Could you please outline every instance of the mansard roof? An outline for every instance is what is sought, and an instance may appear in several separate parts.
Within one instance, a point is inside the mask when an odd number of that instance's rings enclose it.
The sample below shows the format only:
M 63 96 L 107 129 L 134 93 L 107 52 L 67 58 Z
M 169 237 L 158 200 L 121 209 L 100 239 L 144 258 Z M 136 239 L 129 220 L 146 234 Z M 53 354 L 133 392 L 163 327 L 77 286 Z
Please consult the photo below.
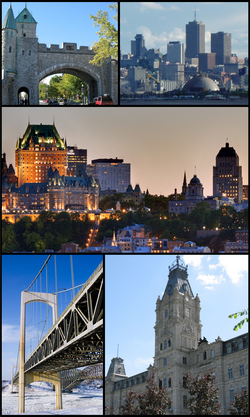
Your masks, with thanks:
M 43 125 L 42 123 L 38 125 L 33 125 L 29 124 L 23 136 L 23 138 L 19 139 L 19 143 L 18 147 L 24 149 L 28 149 L 31 139 L 34 144 L 39 144 L 42 142 L 42 138 L 44 138 L 44 141 L 45 145 L 50 145 L 52 144 L 54 139 L 56 140 L 56 147 L 61 150 L 66 148 L 64 141 L 60 136 L 55 126 L 53 125 Z
M 8 10 L 2 26 L 2 29 L 13 29 L 17 31 L 16 23 L 14 17 L 13 11 L 11 5 L 10 6 Z
M 15 21 L 21 23 L 37 23 L 31 14 L 26 7 L 19 13 L 20 14 L 16 17 Z
M 47 191 L 47 183 L 24 183 L 24 184 L 19 187 L 20 188 L 15 187 L 15 188 L 11 190 L 16 193 L 22 194 L 26 194 L 27 192 L 31 194 L 44 193 L 48 192 Z M 28 192 L 27 190 L 28 187 Z
M 194 299 L 194 296 L 190 285 L 188 279 L 187 267 L 182 260 L 178 254 L 176 258 L 176 259 L 169 269 L 169 277 L 167 285 L 165 291 L 168 295 L 172 295 L 174 290 L 175 286 L 177 286 L 178 291 L 184 294 L 188 294 L 192 296 Z

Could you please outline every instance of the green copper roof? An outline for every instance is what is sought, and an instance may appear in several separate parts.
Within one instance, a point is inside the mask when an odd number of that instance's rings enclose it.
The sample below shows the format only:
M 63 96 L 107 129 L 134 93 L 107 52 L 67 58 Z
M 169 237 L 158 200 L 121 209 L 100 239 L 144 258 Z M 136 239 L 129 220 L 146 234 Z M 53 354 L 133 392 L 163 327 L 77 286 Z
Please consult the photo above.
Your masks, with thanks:
M 65 149 L 65 146 L 64 141 L 60 136 L 55 126 L 53 125 L 45 125 L 42 124 L 38 125 L 28 125 L 28 126 L 25 133 L 24 134 L 23 138 L 19 139 L 19 146 L 17 147 L 24 149 L 28 149 L 31 138 L 34 144 L 38 144 L 41 143 L 43 136 L 45 140 L 45 144 L 49 145 L 52 143 L 54 138 L 56 139 L 56 145 L 58 149 Z
M 16 23 L 14 17 L 13 11 L 11 5 L 8 10 L 2 26 L 2 29 L 13 29 L 17 31 Z
M 31 14 L 26 7 L 25 7 L 21 13 L 16 17 L 15 21 L 21 23 L 37 23 L 34 18 L 33 18 Z

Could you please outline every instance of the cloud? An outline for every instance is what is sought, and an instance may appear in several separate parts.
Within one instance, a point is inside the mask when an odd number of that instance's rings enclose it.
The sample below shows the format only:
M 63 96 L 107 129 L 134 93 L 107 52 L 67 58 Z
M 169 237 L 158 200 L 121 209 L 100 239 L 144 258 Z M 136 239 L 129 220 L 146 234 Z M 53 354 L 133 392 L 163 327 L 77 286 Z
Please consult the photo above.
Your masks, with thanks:
M 214 287 L 210 286 L 206 286 L 205 289 L 212 290 L 214 290 Z
M 143 34 L 145 41 L 145 45 L 147 49 L 159 47 L 157 45 L 162 42 L 166 44 L 168 39 L 167 34 L 167 32 L 163 32 L 159 35 L 153 35 L 151 30 L 147 27 L 145 26 L 141 26 L 137 28 L 137 32 L 135 33 L 139 33 Z
M 209 263 L 209 268 L 212 269 L 216 269 L 218 265 L 210 264 Z
M 8 342 L 6 343 L 15 342 L 19 342 L 20 336 L 20 328 L 18 327 L 20 326 L 3 324 L 2 327 L 2 342 Z
M 141 11 L 144 11 L 146 9 L 163 10 L 165 10 L 165 8 L 160 4 L 156 2 L 141 2 L 139 3 L 143 6 L 142 7 Z
M 205 31 L 205 43 L 207 43 L 211 41 L 211 32 L 209 31 Z
M 224 270 L 232 282 L 233 284 L 237 284 L 243 276 L 243 272 L 247 272 L 248 270 L 248 256 L 246 255 L 220 255 L 218 259 L 219 261 L 219 265 L 223 267 L 223 272 Z
M 169 40 L 174 40 L 172 39 L 176 40 L 183 41 L 185 40 L 185 36 L 186 36 L 184 31 L 180 28 L 175 27 L 173 31 L 169 33 Z
M 183 255 L 183 258 L 186 265 L 193 265 L 195 267 L 201 267 L 201 262 L 204 257 L 204 255 Z
M 127 19 L 125 18 L 120 18 L 120 23 L 125 23 L 123 24 L 127 23 Z
M 207 275 L 199 274 L 197 278 L 195 279 L 200 280 L 201 280 L 203 285 L 214 285 L 219 284 L 224 281 L 226 281 L 223 275 L 218 276 L 206 274 Z M 209 289 L 211 289 L 210 287 Z

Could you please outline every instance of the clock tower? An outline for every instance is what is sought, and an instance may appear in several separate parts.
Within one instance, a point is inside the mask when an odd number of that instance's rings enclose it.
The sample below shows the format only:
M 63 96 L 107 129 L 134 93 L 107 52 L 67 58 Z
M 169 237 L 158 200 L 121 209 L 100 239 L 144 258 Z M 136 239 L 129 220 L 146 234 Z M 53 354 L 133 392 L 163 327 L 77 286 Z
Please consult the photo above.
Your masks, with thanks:
M 191 362 L 190 352 L 198 348 L 198 342 L 201 337 L 200 306 L 200 300 L 198 296 L 194 297 L 188 278 L 188 268 L 181 259 L 178 254 L 173 264 L 169 268 L 169 275 L 167 284 L 162 298 L 158 297 L 156 305 L 155 344 L 155 358 L 156 376 L 160 387 L 167 388 L 172 401 L 172 407 L 177 414 L 186 414 L 185 400 L 187 402 L 187 391 L 183 387 L 183 383 L 185 384 L 184 372 L 189 372 L 190 360 Z

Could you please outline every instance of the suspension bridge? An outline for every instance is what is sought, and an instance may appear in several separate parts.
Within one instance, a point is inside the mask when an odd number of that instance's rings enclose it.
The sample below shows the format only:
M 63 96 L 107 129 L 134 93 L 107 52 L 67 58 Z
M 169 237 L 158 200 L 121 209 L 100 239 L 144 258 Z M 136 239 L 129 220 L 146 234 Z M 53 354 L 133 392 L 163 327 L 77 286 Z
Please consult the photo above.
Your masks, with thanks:
M 74 287 L 74 279 L 72 255 L 59 255 L 58 259 L 71 259 L 72 288 L 59 291 L 57 287 L 57 276 L 56 255 L 54 255 L 55 267 L 55 289 L 53 293 L 48 291 L 48 285 L 52 283 L 48 278 L 48 264 L 52 255 L 49 255 L 45 263 L 29 287 L 21 293 L 20 337 L 19 348 L 19 360 L 18 371 L 12 379 L 12 384 L 18 384 L 18 413 L 23 413 L 25 409 L 25 386 L 33 382 L 40 381 L 50 382 L 55 386 L 56 396 L 56 409 L 62 409 L 62 389 L 66 389 L 68 385 L 75 386 L 77 381 L 103 377 L 100 365 L 103 361 L 103 265 L 102 261 L 86 282 L 78 287 Z M 59 294 L 65 293 L 65 304 L 67 304 L 66 292 L 72 292 L 71 300 L 58 318 L 58 298 Z M 40 310 L 40 318 L 34 308 L 34 303 L 38 304 L 47 303 L 47 309 L 42 317 L 42 306 Z M 30 332 L 26 325 L 26 314 L 28 319 L 35 321 L 32 326 L 33 332 Z M 46 269 L 46 291 L 43 292 L 42 274 Z M 28 334 L 30 341 L 28 345 L 31 351 L 29 355 L 24 345 Z M 38 329 L 40 322 L 45 324 L 41 328 L 41 335 L 32 336 Z M 79 367 L 87 367 L 82 371 L 76 370 L 70 374 L 66 372 Z M 53 315 L 53 325 L 49 325 L 49 315 Z M 33 349 L 33 338 L 38 340 L 37 346 Z M 33 317 L 31 308 L 28 313 L 28 306 L 33 303 Z M 84 255 L 78 259 L 82 259 L 82 268 L 84 268 Z M 43 336 L 46 323 L 48 328 L 47 333 Z M 40 292 L 37 291 L 39 278 L 40 280 Z M 75 288 L 79 289 L 75 296 Z M 61 299 L 61 311 L 62 309 L 62 297 Z M 45 320 L 38 320 L 45 317 Z M 71 374 L 71 380 L 68 379 Z

